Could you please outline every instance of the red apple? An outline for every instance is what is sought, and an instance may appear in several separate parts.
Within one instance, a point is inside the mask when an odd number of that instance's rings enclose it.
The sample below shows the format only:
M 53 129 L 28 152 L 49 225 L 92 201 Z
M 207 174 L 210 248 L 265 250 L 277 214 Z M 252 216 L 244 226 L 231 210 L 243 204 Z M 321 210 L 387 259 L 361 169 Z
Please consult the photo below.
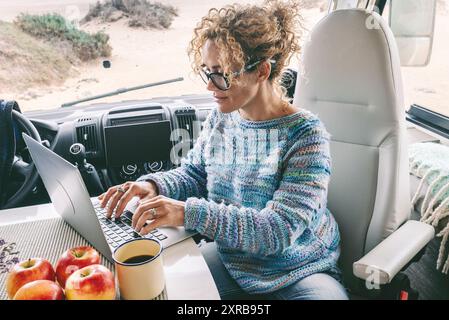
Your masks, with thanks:
M 67 300 L 114 300 L 116 296 L 115 283 L 114 276 L 111 271 L 104 266 L 103 265 L 95 264 L 83 268 L 76 271 L 71 275 L 69 277 L 66 282 L 65 292 Z
M 64 252 L 57 262 L 56 267 L 56 276 L 59 283 L 64 289 L 65 287 L 66 281 L 69 276 L 76 271 L 84 267 L 91 265 L 100 263 L 100 255 L 96 250 L 91 247 L 85 246 L 73 248 Z
M 9 299 L 12 299 L 18 290 L 24 285 L 30 282 L 37 280 L 46 280 L 55 281 L 55 272 L 50 262 L 44 259 L 40 258 L 30 258 L 30 259 L 22 261 L 15 265 L 9 272 L 7 276 L 6 283 L 6 289 Z
M 37 281 L 30 282 L 24 285 L 18 290 L 14 296 L 13 300 L 64 300 L 64 294 L 62 288 L 58 284 L 53 281 L 45 280 L 35 280 Z

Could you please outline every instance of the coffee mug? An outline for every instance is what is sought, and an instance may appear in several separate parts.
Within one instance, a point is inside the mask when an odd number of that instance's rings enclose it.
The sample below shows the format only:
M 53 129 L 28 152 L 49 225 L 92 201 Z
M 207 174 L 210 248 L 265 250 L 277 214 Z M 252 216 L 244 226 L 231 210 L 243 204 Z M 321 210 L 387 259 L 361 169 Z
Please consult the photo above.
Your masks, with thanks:
M 122 244 L 114 250 L 113 257 L 115 264 L 116 275 L 120 293 L 120 298 L 127 300 L 147 300 L 156 298 L 164 290 L 165 282 L 161 252 L 162 252 L 162 245 L 158 240 L 142 238 L 131 240 Z

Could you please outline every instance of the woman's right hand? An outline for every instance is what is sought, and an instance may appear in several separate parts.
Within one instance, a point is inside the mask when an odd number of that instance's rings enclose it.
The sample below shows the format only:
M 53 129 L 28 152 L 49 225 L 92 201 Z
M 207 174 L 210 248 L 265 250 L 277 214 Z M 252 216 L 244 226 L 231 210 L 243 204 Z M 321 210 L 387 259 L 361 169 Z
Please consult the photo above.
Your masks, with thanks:
M 107 213 L 107 218 L 111 218 L 112 214 L 115 209 L 115 218 L 119 218 L 123 212 L 126 206 L 131 199 L 136 196 L 140 198 L 140 200 L 147 200 L 152 198 L 158 195 L 157 186 L 152 182 L 141 181 L 139 182 L 132 182 L 130 181 L 123 184 L 111 187 L 104 193 L 99 196 L 100 204 L 103 209 L 108 204 Z

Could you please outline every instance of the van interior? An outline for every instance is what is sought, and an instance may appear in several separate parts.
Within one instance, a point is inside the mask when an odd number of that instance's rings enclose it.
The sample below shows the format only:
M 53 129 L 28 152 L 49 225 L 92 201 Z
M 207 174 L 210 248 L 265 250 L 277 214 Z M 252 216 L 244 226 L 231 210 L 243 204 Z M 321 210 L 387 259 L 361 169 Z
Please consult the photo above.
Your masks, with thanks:
M 449 92 L 449 73 L 434 77 L 425 70 L 437 68 L 433 64 L 443 45 L 448 46 L 448 29 L 439 30 L 441 3 L 435 0 L 331 0 L 326 2 L 322 16 L 310 29 L 304 41 L 300 60 L 283 72 L 282 82 L 292 104 L 318 115 L 331 135 L 332 173 L 327 204 L 338 222 L 342 237 L 340 262 L 346 287 L 352 299 L 400 299 L 449 300 L 449 110 L 448 99 L 437 100 L 438 90 Z M 178 166 L 170 160 L 170 150 L 177 143 L 188 149 L 192 148 L 201 130 L 201 124 L 216 105 L 210 93 L 191 93 L 173 89 L 177 94 L 153 98 L 150 87 L 165 86 L 176 88 L 178 79 L 162 80 L 146 86 L 129 88 L 107 93 L 97 92 L 72 102 L 54 101 L 59 107 L 45 110 L 21 110 L 21 99 L 0 97 L 10 105 L 17 128 L 10 176 L 0 184 L 3 201 L 0 205 L 0 216 L 10 211 L 51 202 L 21 135 L 25 133 L 66 160 L 77 165 L 91 197 L 96 197 L 112 186 L 135 180 L 144 174 L 169 170 Z M 121 99 L 117 96 L 127 90 L 147 90 L 149 99 Z M 411 96 L 403 84 L 408 80 L 425 84 L 416 96 Z M 185 133 L 178 137 L 170 137 L 167 130 L 181 129 Z M 143 134 L 151 138 L 141 144 L 131 142 Z M 194 236 L 195 243 L 209 240 Z M 106 61 L 104 68 L 115 68 Z M 438 89 L 432 85 L 439 81 Z M 0 144 L 12 143 L 2 140 Z

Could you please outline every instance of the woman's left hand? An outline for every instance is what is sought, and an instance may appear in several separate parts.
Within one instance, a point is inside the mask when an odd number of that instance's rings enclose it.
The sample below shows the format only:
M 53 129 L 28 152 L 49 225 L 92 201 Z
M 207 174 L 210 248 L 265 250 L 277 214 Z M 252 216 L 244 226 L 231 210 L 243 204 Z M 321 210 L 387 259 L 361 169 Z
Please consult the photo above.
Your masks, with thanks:
M 134 213 L 132 220 L 132 225 L 134 229 L 142 235 L 145 235 L 154 229 L 163 226 L 184 226 L 185 202 L 176 200 L 159 195 L 153 198 L 141 202 Z

